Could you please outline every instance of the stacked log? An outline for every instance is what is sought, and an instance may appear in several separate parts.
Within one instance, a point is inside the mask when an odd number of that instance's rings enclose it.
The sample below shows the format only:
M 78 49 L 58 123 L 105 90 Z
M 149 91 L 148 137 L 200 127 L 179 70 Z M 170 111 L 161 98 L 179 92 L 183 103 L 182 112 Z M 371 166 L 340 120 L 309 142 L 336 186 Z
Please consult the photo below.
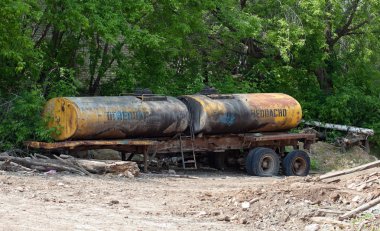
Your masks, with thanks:
M 42 172 L 55 171 L 65 171 L 82 175 L 101 174 L 111 173 L 116 174 L 120 174 L 129 177 L 133 177 L 138 176 L 140 172 L 137 163 L 130 161 L 109 161 L 79 159 L 69 156 L 59 156 L 53 155 L 54 158 L 51 158 L 37 154 L 26 157 L 17 157 L 9 155 L 6 153 L 0 153 L 0 168 L 4 170 L 8 170 L 12 171 L 16 170 L 29 171 L 38 171 Z

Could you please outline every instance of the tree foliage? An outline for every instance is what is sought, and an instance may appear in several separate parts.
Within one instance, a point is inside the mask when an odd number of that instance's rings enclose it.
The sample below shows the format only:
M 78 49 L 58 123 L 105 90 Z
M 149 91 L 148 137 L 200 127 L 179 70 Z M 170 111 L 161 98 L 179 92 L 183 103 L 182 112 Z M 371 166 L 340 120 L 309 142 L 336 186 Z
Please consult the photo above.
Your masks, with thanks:
M 284 0 L 233 0 L 213 1 L 187 0 L 179 1 L 117 0 L 113 1 L 97 0 L 86 1 L 76 0 L 12 0 L 0 1 L 0 108 L 0 150 L 18 144 L 24 139 L 48 139 L 39 114 L 45 101 L 56 96 L 117 95 L 133 91 L 137 88 L 151 88 L 155 93 L 176 95 L 196 93 L 206 85 L 217 87 L 221 93 L 252 92 L 282 92 L 292 95 L 302 103 L 305 118 L 374 128 L 380 133 L 379 73 L 380 29 L 379 17 L 380 3 L 375 0 L 314 0 L 306 1 Z

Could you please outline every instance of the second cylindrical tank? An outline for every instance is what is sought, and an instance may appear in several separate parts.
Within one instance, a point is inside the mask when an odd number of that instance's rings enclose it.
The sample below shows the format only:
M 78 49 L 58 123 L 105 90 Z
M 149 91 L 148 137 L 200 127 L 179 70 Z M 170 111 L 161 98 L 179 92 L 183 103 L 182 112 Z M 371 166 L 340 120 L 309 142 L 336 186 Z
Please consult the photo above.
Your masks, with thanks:
M 180 99 L 188 106 L 191 116 L 191 123 L 192 129 L 195 134 L 199 133 L 210 134 L 235 133 L 239 133 L 253 131 L 281 131 L 288 130 L 297 126 L 301 120 L 302 116 L 302 112 L 300 104 L 295 99 L 288 95 L 280 93 L 258 93 L 254 94 L 242 94 L 220 95 L 191 95 L 181 96 Z

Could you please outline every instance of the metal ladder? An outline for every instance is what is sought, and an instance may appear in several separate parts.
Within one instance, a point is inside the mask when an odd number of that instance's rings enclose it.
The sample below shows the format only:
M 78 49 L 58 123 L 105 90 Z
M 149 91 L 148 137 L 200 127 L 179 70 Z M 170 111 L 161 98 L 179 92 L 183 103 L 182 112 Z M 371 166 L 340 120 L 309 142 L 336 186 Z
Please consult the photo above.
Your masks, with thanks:
M 191 137 L 192 141 L 192 159 L 186 161 L 185 158 L 185 156 L 183 150 L 182 135 L 180 134 L 179 138 L 180 144 L 180 148 L 182 160 L 182 166 L 184 170 L 189 169 L 197 169 L 196 156 L 195 157 L 194 144 L 194 137 Z M 188 167 L 185 165 L 189 165 L 192 164 L 192 167 Z
M 181 133 L 179 137 L 180 143 L 180 149 L 182 157 L 182 166 L 184 170 L 187 169 L 197 169 L 196 157 L 195 154 L 194 145 L 195 139 L 193 123 L 192 113 L 188 113 L 190 114 L 189 122 L 189 126 L 192 146 L 192 159 L 185 161 L 185 157 L 183 152 L 182 135 Z M 189 109 L 189 103 L 185 98 L 183 101 L 187 106 Z M 190 167 L 187 167 L 186 164 L 191 164 L 194 166 Z

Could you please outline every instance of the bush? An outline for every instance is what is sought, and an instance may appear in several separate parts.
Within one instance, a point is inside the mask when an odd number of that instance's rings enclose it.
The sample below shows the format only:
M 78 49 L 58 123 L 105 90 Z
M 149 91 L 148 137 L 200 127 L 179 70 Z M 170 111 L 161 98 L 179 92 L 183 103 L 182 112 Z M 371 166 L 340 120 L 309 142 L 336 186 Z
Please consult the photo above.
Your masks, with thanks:
M 23 142 L 29 140 L 49 141 L 52 130 L 46 129 L 46 122 L 42 117 L 42 112 L 45 101 L 44 97 L 39 89 L 32 89 L 34 90 L 21 92 L 20 94 L 12 96 L 6 99 L 3 99 L 0 105 L 0 150 L 7 150 L 22 146 Z

